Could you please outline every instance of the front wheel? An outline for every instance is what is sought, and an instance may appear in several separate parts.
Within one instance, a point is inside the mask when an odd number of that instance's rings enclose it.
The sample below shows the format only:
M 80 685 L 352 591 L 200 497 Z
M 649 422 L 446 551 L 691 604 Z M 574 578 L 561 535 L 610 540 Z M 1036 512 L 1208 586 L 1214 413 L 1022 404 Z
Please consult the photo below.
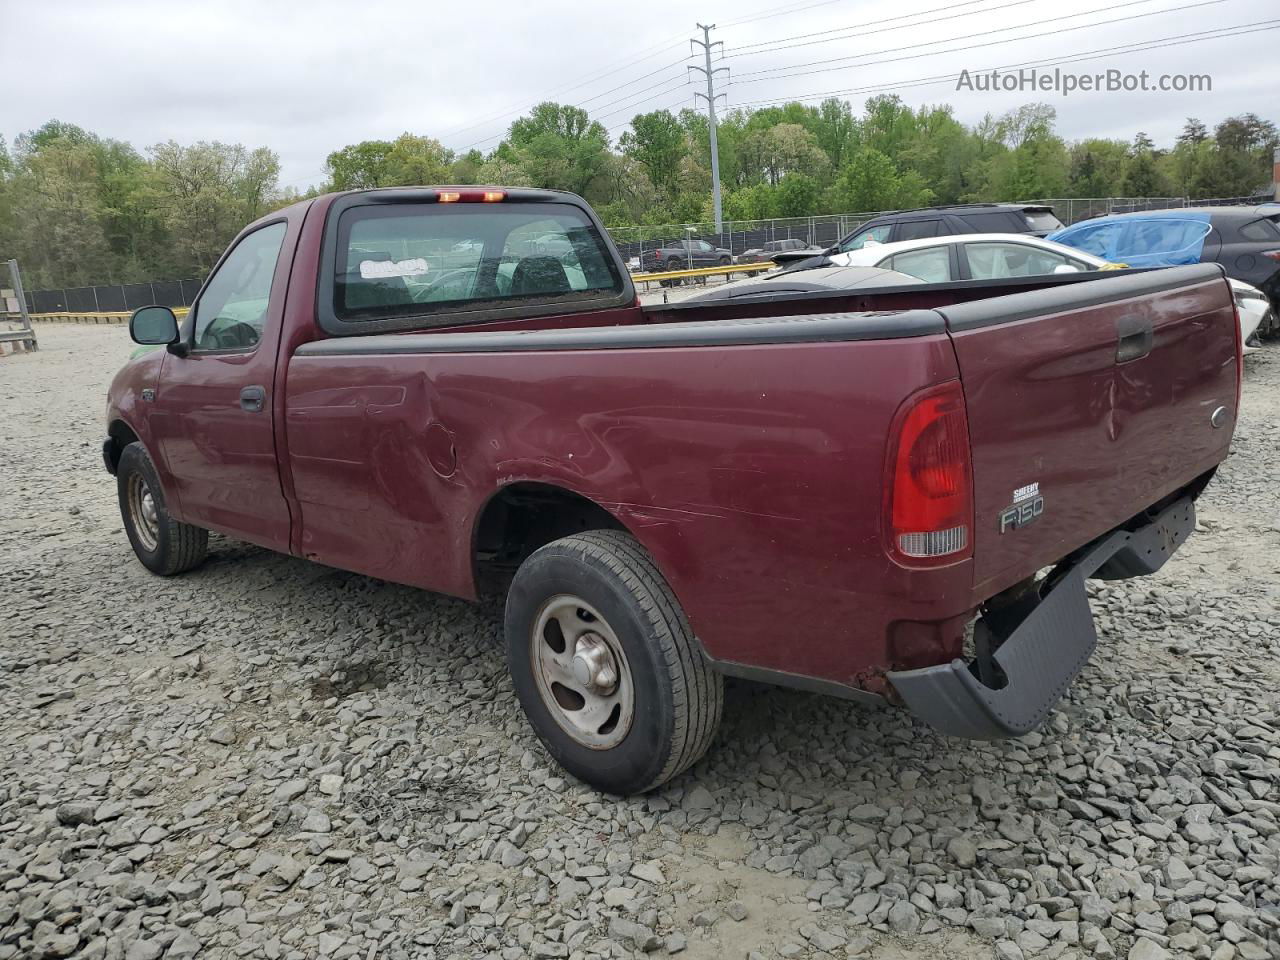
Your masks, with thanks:
M 603 530 L 562 538 L 535 551 L 517 571 L 507 598 L 505 625 L 508 660 L 515 690 L 529 721 L 549 752 L 569 773 L 606 792 L 623 795 L 652 790 L 689 767 L 705 753 L 717 729 L 723 705 L 723 682 L 702 656 L 683 612 L 646 551 L 627 533 Z
M 120 510 L 126 531 L 136 556 L 147 569 L 158 575 L 169 576 L 189 570 L 203 562 L 207 552 L 208 530 L 174 520 L 168 512 L 157 472 L 147 452 L 140 442 L 134 442 L 127 446 L 120 457 L 116 472 Z

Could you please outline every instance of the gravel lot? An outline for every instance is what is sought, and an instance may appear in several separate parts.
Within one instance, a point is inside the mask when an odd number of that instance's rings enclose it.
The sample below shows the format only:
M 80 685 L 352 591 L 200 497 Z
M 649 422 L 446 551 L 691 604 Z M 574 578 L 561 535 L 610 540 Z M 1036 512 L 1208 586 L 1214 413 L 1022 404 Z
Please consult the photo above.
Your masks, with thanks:
M 40 354 L 0 358 L 4 482 L 0 487 L 0 765 L 0 957 L 233 958 L 575 957 L 683 954 L 688 957 L 1081 958 L 1280 958 L 1280 346 L 1249 357 L 1244 416 L 1233 456 L 1201 500 L 1202 529 L 1159 576 L 1096 589 L 1101 649 L 1047 726 L 1017 742 L 980 744 L 942 739 L 904 714 L 740 683 L 729 688 L 724 729 L 707 759 L 663 790 L 638 800 L 603 797 L 559 775 L 524 723 L 504 671 L 497 604 L 476 607 L 214 538 L 206 566 L 172 581 L 150 577 L 134 559 L 119 523 L 114 482 L 102 471 L 99 442 L 106 383 L 132 347 L 123 328 L 42 326 Z

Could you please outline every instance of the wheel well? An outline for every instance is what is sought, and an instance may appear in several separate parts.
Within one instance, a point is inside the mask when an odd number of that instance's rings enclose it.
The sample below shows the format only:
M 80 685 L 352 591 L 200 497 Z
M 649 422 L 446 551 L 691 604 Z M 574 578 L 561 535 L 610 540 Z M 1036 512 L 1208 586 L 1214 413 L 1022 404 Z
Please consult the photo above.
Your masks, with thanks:
M 625 530 L 625 526 L 611 513 L 586 497 L 552 485 L 532 483 L 517 483 L 505 488 L 493 496 L 485 506 L 476 525 L 473 549 L 475 578 L 478 590 L 504 588 L 513 573 L 528 556 L 540 547 L 562 537 L 588 530 L 603 529 Z
M 120 458 L 124 450 L 130 443 L 137 442 L 139 438 L 129 426 L 122 420 L 115 420 L 109 426 L 108 435 L 113 442 L 110 454 L 113 471 L 118 466 Z

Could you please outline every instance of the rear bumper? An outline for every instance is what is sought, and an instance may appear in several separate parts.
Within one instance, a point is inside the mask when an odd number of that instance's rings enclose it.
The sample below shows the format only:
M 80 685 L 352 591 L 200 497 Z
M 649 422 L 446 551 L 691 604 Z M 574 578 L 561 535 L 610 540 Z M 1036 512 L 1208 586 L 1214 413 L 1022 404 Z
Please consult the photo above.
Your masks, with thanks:
M 1097 645 L 1097 636 L 1085 588 L 1087 578 L 1120 579 L 1154 573 L 1178 548 L 1196 526 L 1193 497 L 1183 496 L 1135 531 L 1118 530 L 1089 545 L 1068 562 L 1055 583 L 991 656 L 1007 682 L 997 689 L 980 682 L 970 663 L 960 659 L 931 667 L 887 673 L 892 685 L 913 712 L 943 734 L 974 739 L 996 739 L 1020 736 L 1039 726 L 1083 668 Z

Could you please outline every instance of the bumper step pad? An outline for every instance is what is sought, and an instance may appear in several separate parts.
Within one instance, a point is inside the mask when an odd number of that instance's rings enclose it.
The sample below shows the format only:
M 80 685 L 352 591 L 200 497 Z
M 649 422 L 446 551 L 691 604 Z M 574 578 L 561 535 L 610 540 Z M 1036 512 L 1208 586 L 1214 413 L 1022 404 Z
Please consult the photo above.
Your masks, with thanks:
M 1085 585 L 1087 578 L 1118 579 L 1155 573 L 1186 539 L 1195 526 L 1194 501 L 1184 496 L 1160 512 L 1151 522 L 1133 532 L 1115 531 L 1085 549 L 1067 568 L 1036 607 L 992 655 L 1007 681 L 1001 688 L 986 687 L 973 673 L 968 662 L 960 659 L 930 667 L 888 673 L 888 677 L 909 708 L 938 731 L 953 736 L 986 740 L 1020 736 L 1039 726 L 1084 667 L 1098 642 Z

